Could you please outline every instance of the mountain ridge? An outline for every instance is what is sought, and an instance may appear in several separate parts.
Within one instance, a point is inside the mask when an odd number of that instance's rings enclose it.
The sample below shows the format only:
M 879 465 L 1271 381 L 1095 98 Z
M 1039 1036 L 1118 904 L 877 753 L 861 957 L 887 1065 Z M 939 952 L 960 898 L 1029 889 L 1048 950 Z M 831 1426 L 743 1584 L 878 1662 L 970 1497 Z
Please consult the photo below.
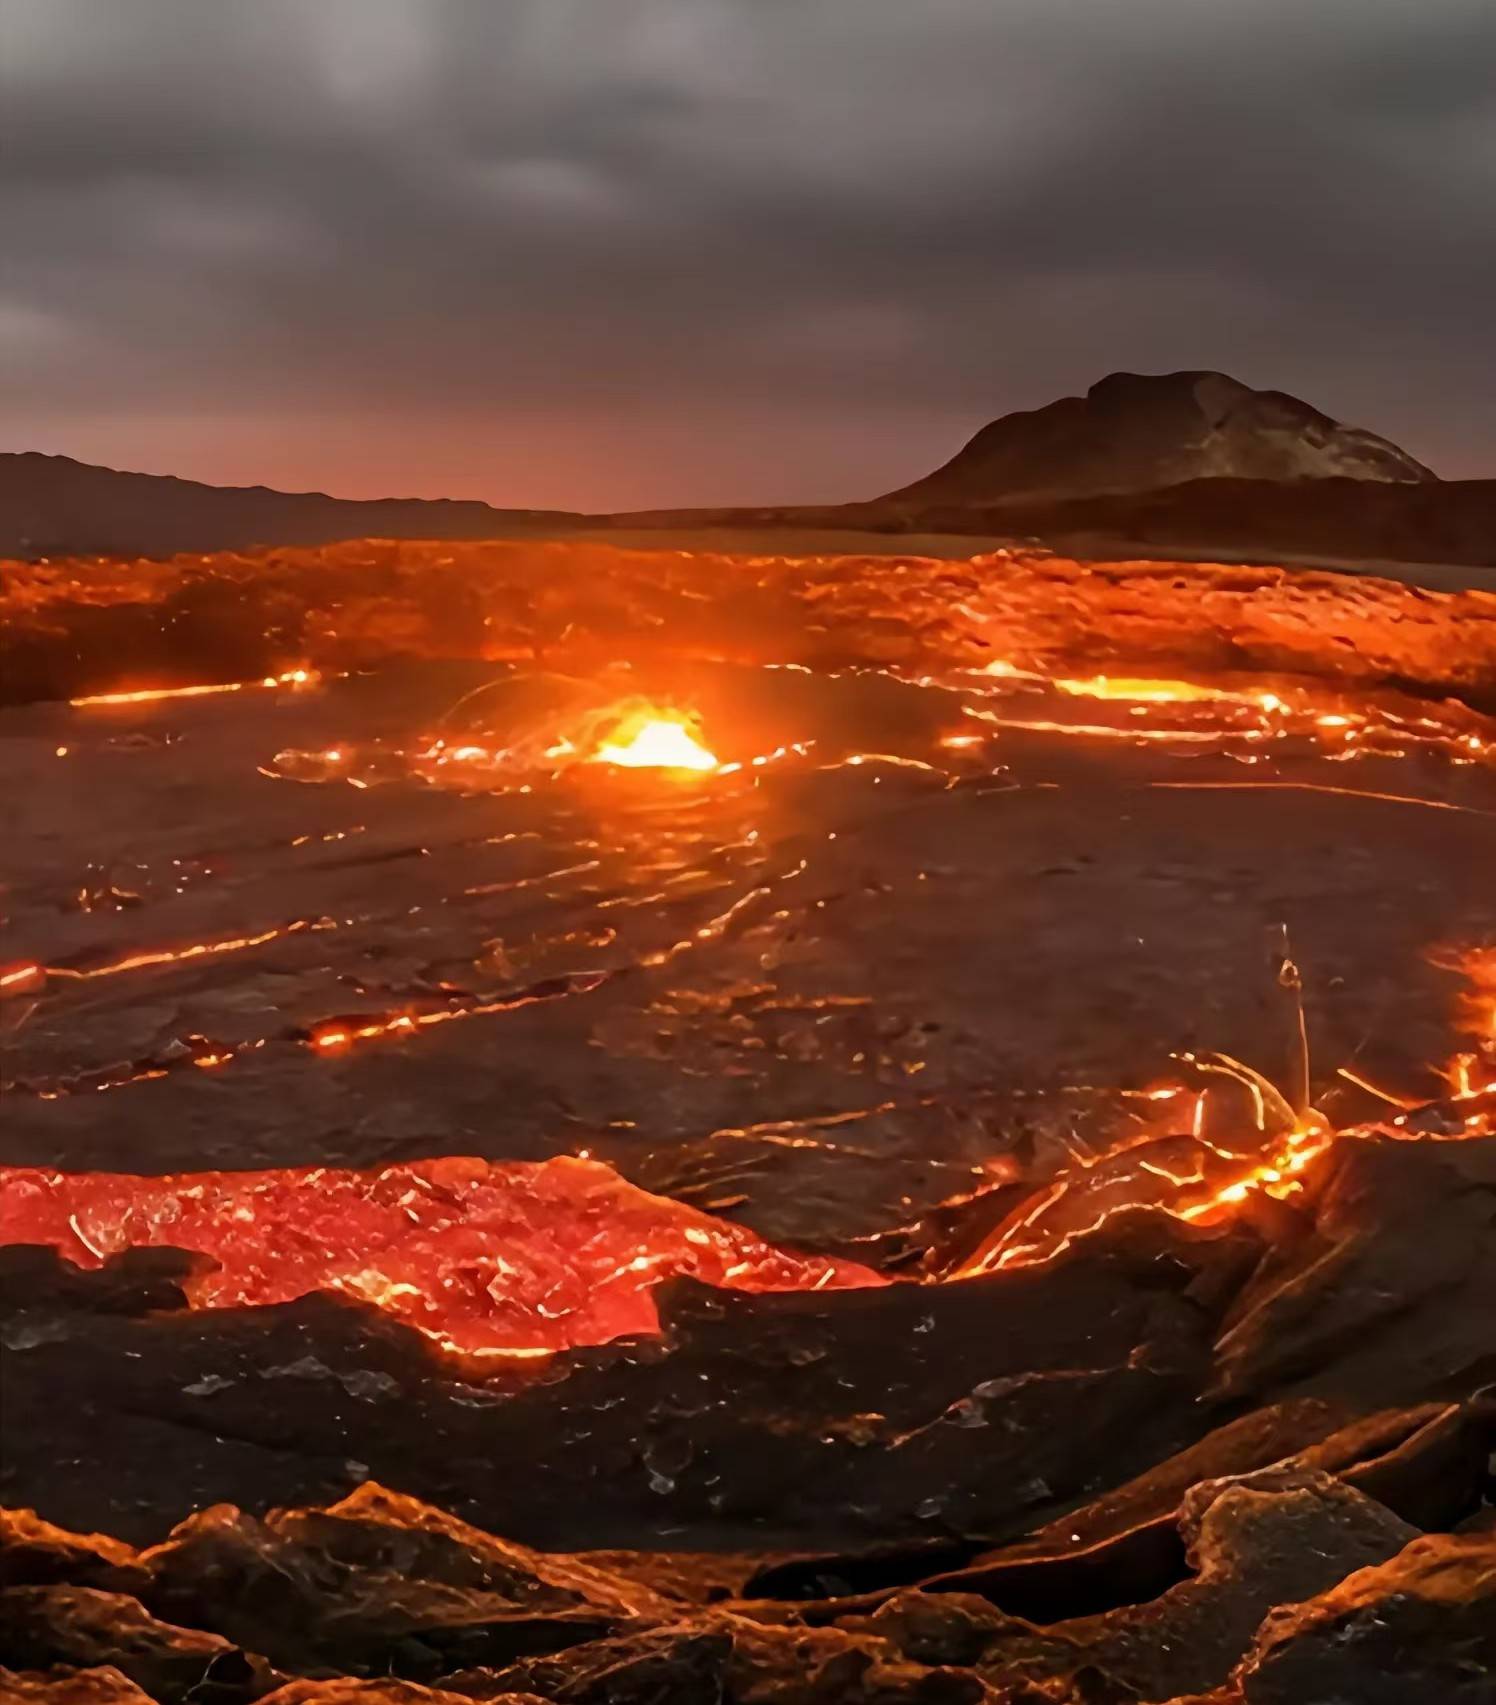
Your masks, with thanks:
M 573 533 L 721 529 L 896 534 L 923 532 L 1033 541 L 1080 556 L 1153 549 L 1292 560 L 1295 554 L 1486 565 L 1496 563 L 1496 482 L 1445 482 L 1390 441 L 1333 419 L 1284 392 L 1257 391 L 1221 373 L 1189 370 L 1163 375 L 1110 374 L 1085 393 L 990 421 L 940 468 L 877 499 L 844 504 L 662 509 L 614 514 L 501 508 L 471 499 L 353 499 L 255 486 L 222 487 L 172 476 L 124 472 L 40 452 L 0 453 L 0 556 L 29 559 L 52 556 L 148 557 L 328 544 L 354 538 L 459 540 L 552 537 Z
M 0 555 L 31 557 L 51 555 L 166 555 L 287 545 L 316 545 L 361 536 L 473 539 L 551 530 L 559 523 L 582 525 L 587 518 L 566 511 L 498 508 L 478 500 L 409 498 L 349 499 L 316 491 L 286 492 L 262 485 L 220 486 L 176 476 L 123 471 L 59 455 L 24 451 L 0 453 Z

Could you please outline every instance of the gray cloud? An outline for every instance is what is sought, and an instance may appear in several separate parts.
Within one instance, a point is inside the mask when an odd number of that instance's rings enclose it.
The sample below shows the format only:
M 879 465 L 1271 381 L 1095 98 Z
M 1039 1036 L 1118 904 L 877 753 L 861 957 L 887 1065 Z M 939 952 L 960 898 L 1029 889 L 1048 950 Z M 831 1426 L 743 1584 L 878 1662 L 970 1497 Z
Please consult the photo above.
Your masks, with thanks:
M 4 441 L 209 478 L 585 505 L 860 496 L 920 472 L 990 415 L 1083 387 L 1108 369 L 1216 365 L 1391 435 L 1450 475 L 1496 472 L 1496 218 L 1496 7 L 1475 0 L 769 0 L 272 0 L 213 8 L 194 0 L 0 0 L 0 182 L 7 240 L 0 280 L 0 352 L 9 380 Z

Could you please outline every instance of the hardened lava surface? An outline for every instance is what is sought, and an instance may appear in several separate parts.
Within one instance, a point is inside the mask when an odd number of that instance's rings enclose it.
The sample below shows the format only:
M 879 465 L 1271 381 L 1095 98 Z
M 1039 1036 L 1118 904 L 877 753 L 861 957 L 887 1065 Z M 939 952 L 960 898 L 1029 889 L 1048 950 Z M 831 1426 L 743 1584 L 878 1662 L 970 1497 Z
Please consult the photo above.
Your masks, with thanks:
M 36 564 L 8 583 L 8 655 L 32 673 L 0 717 L 9 810 L 0 975 L 4 1467 L 3 1604 L 16 1698 L 219 1699 L 911 1700 L 1294 1700 L 1293 1686 L 1365 1687 L 1390 1618 L 1426 1631 L 1486 1627 L 1496 1246 L 1496 739 L 1491 599 L 1331 575 L 1041 559 L 737 558 L 576 548 L 365 545 L 157 565 Z M 1481 1699 L 1458 1664 L 1427 1672 L 1440 1697 Z
M 191 697 L 14 708 L 3 715 L 12 794 L 3 1017 L 7 1163 L 90 1173 L 380 1166 L 456 1154 L 509 1163 L 590 1154 L 640 1185 L 793 1244 L 833 1250 L 910 1225 L 935 1204 L 1193 1113 L 1144 1093 L 1181 1082 L 1172 1055 L 1222 1049 L 1282 1087 L 1297 1052 L 1296 1018 L 1276 981 L 1284 933 L 1304 981 L 1313 1099 L 1339 1125 L 1387 1108 L 1356 1077 L 1413 1103 L 1436 1095 L 1460 1043 L 1461 953 L 1496 934 L 1491 724 L 1462 706 L 1303 681 L 1218 678 L 1214 685 L 951 671 L 941 678 L 700 664 L 567 678 L 506 665 L 431 663 Z M 631 706 L 683 706 L 720 765 L 714 772 L 633 770 L 583 760 Z

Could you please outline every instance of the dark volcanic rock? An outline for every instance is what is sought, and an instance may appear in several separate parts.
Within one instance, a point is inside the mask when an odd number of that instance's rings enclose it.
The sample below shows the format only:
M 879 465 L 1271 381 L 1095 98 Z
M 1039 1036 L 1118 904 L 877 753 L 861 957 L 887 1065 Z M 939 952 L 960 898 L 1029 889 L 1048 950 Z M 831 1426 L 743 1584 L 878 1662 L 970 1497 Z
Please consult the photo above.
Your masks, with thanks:
M 566 1705 L 694 1705 L 723 1698 L 725 1669 L 733 1647 L 729 1635 L 684 1627 L 669 1628 L 581 1647 L 558 1657 L 531 1660 L 494 1674 L 448 1677 L 448 1683 L 456 1690 L 480 1699 L 490 1699 L 495 1691 L 533 1693 Z
M 1401 1389 L 1406 1397 L 1473 1389 L 1496 1377 L 1496 1344 L 1489 1325 L 1496 1315 L 1496 1142 L 1424 1142 L 1357 1140 L 1338 1143 L 1313 1175 L 1314 1222 L 1311 1236 L 1285 1245 L 1243 1295 L 1217 1347 L 1216 1396 L 1237 1401 L 1287 1393 L 1337 1395 L 1375 1404 L 1389 1395 L 1388 1365 L 1398 1365 L 1421 1389 Z
M 63 1584 L 136 1594 L 145 1578 L 132 1547 L 103 1534 L 77 1535 L 44 1520 L 28 1509 L 0 1509 L 0 1587 Z
M 1182 1494 L 1198 1479 L 1247 1471 L 1283 1459 L 1338 1474 L 1421 1527 L 1460 1520 L 1476 1503 L 1496 1429 L 1491 1401 L 1435 1402 L 1346 1424 L 1357 1411 L 1478 1387 L 1495 1371 L 1490 1321 L 1496 1317 L 1495 1144 L 1346 1141 L 1311 1176 L 1314 1220 L 1284 1225 L 1283 1240 L 1233 1300 L 1219 1344 L 1214 1399 L 1262 1403 L 1187 1450 L 1054 1520 L 1009 1546 L 927 1544 L 804 1557 L 775 1563 L 748 1583 L 747 1593 L 810 1599 L 872 1592 L 916 1581 L 986 1594 L 1008 1611 L 1045 1620 L 1148 1596 L 1179 1578 L 1182 1559 L 1174 1518 Z
M 743 1586 L 744 1598 L 802 1600 L 829 1597 L 823 1612 L 835 1612 L 834 1594 L 870 1594 L 918 1583 L 926 1590 L 981 1595 L 1006 1612 L 1044 1623 L 1152 1598 L 1185 1577 L 1188 1562 L 1177 1522 L 1183 1495 L 1199 1481 L 1243 1474 L 1293 1456 L 1295 1449 L 1327 1436 L 1344 1418 L 1343 1411 L 1316 1399 L 1267 1407 L 1231 1422 L 1134 1478 L 1004 1546 L 931 1540 L 846 1553 L 782 1558 L 757 1571 Z M 801 1614 L 820 1615 L 814 1607 L 801 1605 Z
M 60 1668 L 49 1673 L 17 1672 L 0 1667 L 0 1697 L 9 1705 L 156 1705 L 149 1696 L 113 1665 L 82 1670 Z
M 1192 479 L 1229 477 L 1282 481 L 1340 476 L 1374 481 L 1417 482 L 1434 480 L 1433 473 L 1383 438 L 1344 426 L 1285 393 L 1255 390 L 1219 372 L 1186 371 L 1160 375 L 1112 374 L 1093 385 L 1084 398 L 1064 398 L 1036 411 L 1009 414 L 983 428 L 953 459 L 931 475 L 880 500 L 887 507 L 983 502 L 1146 490 Z
M 539 1377 L 466 1380 L 418 1338 L 363 1307 L 320 1296 L 282 1307 L 118 1319 L 74 1312 L 59 1332 L 11 1356 L 3 1416 L 8 1499 L 77 1525 L 146 1540 L 193 1509 L 230 1501 L 246 1509 L 323 1500 L 370 1476 L 496 1530 L 552 1547 L 711 1543 L 767 1546 L 820 1531 L 832 1541 L 914 1531 L 1016 1534 L 1056 1504 L 1098 1490 L 1097 1475 L 1124 1477 L 1181 1447 L 1203 1422 L 1197 1403 L 1222 1311 L 1262 1251 L 1252 1236 L 1201 1234 L 1168 1219 L 1123 1217 L 1058 1261 L 956 1285 L 750 1296 L 683 1284 L 661 1289 L 666 1337 L 558 1357 Z M 1103 1465 L 1093 1447 L 1098 1428 L 1118 1442 Z
M 657 1596 L 565 1559 L 552 1559 L 497 1539 L 378 1487 L 365 1487 L 331 1509 L 277 1512 L 262 1523 L 229 1508 L 209 1509 L 183 1523 L 167 1542 L 142 1556 L 150 1577 L 145 1596 L 157 1611 L 250 1642 L 287 1670 L 318 1668 L 434 1680 L 449 1670 L 476 1665 L 499 1666 L 520 1657 L 597 1639 L 636 1619 L 667 1614 Z
M 1295 1460 L 1300 1466 L 1323 1468 L 1381 1503 L 1418 1528 L 1435 1531 L 1480 1518 L 1479 1503 L 1490 1482 L 1490 1465 L 1496 1457 L 1496 1392 L 1486 1390 L 1468 1400 L 1444 1406 L 1433 1405 L 1398 1416 L 1374 1417 L 1333 1437 L 1325 1446 L 1299 1453 Z
M 1462 1683 L 1479 1673 L 1494 1574 L 1491 1536 L 1405 1545 L 1413 1530 L 1379 1505 L 1325 1474 L 1281 1467 L 1191 1487 L 1182 1500 L 1183 1553 L 1192 1575 L 1149 1601 L 1039 1627 L 938 1579 L 829 1626 L 807 1626 L 791 1606 L 737 1600 L 711 1605 L 676 1602 L 628 1576 L 648 1560 L 622 1556 L 606 1571 L 577 1558 L 531 1553 L 374 1486 L 332 1509 L 280 1512 L 257 1524 L 229 1511 L 207 1511 L 156 1549 L 113 1559 L 139 1574 L 149 1608 L 180 1621 L 155 1621 L 134 1597 L 67 1587 L 11 1589 L 7 1653 L 49 1668 L 0 1697 L 95 1705 L 142 1699 L 115 1670 L 60 1666 L 106 1655 L 146 1680 L 152 1699 L 234 1705 L 264 1697 L 278 1705 L 446 1705 L 465 1700 L 582 1705 L 1079 1705 L 1303 1705 L 1307 1699 L 1383 1703 L 1377 1694 L 1301 1691 L 1301 1668 L 1343 1659 L 1346 1626 L 1373 1648 L 1372 1662 L 1394 1668 L 1381 1646 L 1403 1642 L 1400 1673 Z M 455 1607 L 475 1614 L 498 1599 L 559 1623 L 557 1644 L 577 1633 L 576 1604 L 612 1609 L 614 1633 L 498 1662 L 504 1643 L 442 1645 Z M 1310 1448 L 1356 1473 L 1417 1448 L 1431 1470 L 1463 1406 L 1369 1418 Z M 248 1634 L 301 1678 L 275 1684 L 266 1664 L 200 1630 Z M 49 1565 L 72 1555 L 84 1571 L 98 1566 L 97 1548 L 54 1530 L 42 1536 Z M 263 1576 L 280 1571 L 295 1587 L 267 1589 Z M 1456 1689 L 1447 1695 L 1462 1705 L 1485 1697 Z M 1259 1667 L 1273 1691 L 1251 1693 Z M 1228 1681 L 1243 1651 L 1252 1659 Z M 1354 1572 L 1369 1558 L 1393 1561 Z
M 1414 1532 L 1385 1509 L 1328 1477 L 1269 1471 L 1237 1480 L 1203 1484 L 1187 1500 L 1183 1524 L 1195 1576 L 1153 1601 L 1038 1629 L 968 1596 L 931 1613 L 922 1593 L 893 1599 L 859 1627 L 891 1637 L 909 1655 L 958 1655 L 996 1682 L 1015 1676 L 1071 1678 L 1081 1669 L 1092 1669 L 1123 1689 L 1123 1695 L 1158 1701 L 1224 1684 L 1268 1610 L 1324 1590 L 1358 1567 L 1393 1556 Z
M 975 1705 L 994 1697 L 976 1674 L 944 1658 L 906 1657 L 893 1642 L 836 1629 L 808 1630 L 795 1627 L 762 1627 L 738 1621 L 733 1626 L 733 1653 L 728 1669 L 728 1698 L 743 1705 L 851 1705 Z
M 900 515 L 901 529 L 911 532 L 1020 537 L 1042 540 L 1059 553 L 1092 559 L 1170 556 L 1179 559 L 1274 562 L 1308 561 L 1496 565 L 1496 479 L 1395 484 L 1336 477 L 1294 482 L 1228 478 L 1195 479 L 1151 490 L 1086 497 L 982 503 L 939 503 Z
M 1121 1488 L 1005 1547 L 981 1554 L 964 1567 L 923 1580 L 924 1591 L 976 1593 L 1011 1614 L 1046 1623 L 1144 1602 L 1184 1580 L 1190 1569 L 1185 1536 L 1201 1484 L 1240 1479 L 1275 1463 L 1280 1472 L 1324 1473 L 1368 1496 L 1416 1528 L 1448 1527 L 1479 1505 L 1491 1452 L 1496 1446 L 1496 1412 L 1486 1398 L 1463 1403 L 1423 1405 L 1410 1410 L 1383 1412 L 1343 1426 L 1316 1443 L 1308 1442 L 1329 1423 L 1327 1406 L 1302 1399 L 1245 1416 Z
M 0 1318 L 25 1315 L 34 1317 L 33 1330 L 41 1330 L 47 1317 L 81 1307 L 91 1313 L 143 1314 L 155 1310 L 179 1310 L 186 1306 L 185 1282 L 212 1264 L 206 1258 L 183 1250 L 138 1247 L 125 1250 L 98 1271 L 88 1272 L 60 1258 L 54 1249 L 37 1245 L 13 1244 L 0 1247 Z
M 731 1701 L 733 1705 L 978 1705 L 995 1697 L 981 1678 L 968 1670 L 907 1660 L 889 1640 L 839 1630 L 765 1626 L 727 1613 L 708 1613 L 699 1620 L 513 1667 L 497 1675 L 452 1676 L 445 1685 L 485 1700 L 494 1686 L 528 1688 L 566 1705 L 705 1705 L 709 1701 Z
M 9 1587 L 0 1592 L 0 1648 L 14 1664 L 36 1671 L 63 1664 L 83 1668 L 112 1666 L 165 1705 L 190 1699 L 208 1705 L 230 1705 L 259 1698 L 275 1679 L 265 1662 L 216 1635 L 159 1621 L 130 1596 L 78 1587 Z
M 446 1689 L 391 1679 L 365 1680 L 338 1678 L 323 1680 L 297 1680 L 267 1696 L 259 1705 L 471 1705 L 471 1696 Z M 498 1693 L 485 1692 L 481 1696 L 485 1705 L 546 1705 L 537 1696 L 510 1692 Z
M 1496 1698 L 1496 1541 L 1488 1536 L 1454 1537 L 1441 1535 L 1418 1538 L 1386 1563 L 1361 1570 L 1312 1600 L 1278 1609 L 1267 1617 L 1239 1680 L 1246 1705 L 1303 1705 L 1307 1701 L 1354 1701 L 1356 1705 L 1411 1705 L 1412 1700 L 1436 1705 L 1490 1705 Z

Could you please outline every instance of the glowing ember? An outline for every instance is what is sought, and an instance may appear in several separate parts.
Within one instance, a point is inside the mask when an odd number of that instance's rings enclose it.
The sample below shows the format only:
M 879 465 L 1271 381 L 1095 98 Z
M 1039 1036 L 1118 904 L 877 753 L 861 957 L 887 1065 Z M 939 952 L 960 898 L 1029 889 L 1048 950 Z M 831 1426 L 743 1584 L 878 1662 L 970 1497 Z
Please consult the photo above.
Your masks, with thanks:
M 78 1266 L 91 1267 L 132 1246 L 174 1247 L 204 1253 L 220 1264 L 190 1286 L 193 1306 L 213 1308 L 280 1303 L 326 1288 L 361 1297 L 459 1354 L 529 1356 L 659 1330 L 652 1286 L 674 1274 L 749 1292 L 873 1286 L 885 1282 L 859 1265 L 775 1249 L 745 1229 L 635 1188 L 601 1163 L 564 1156 L 542 1164 L 446 1158 L 366 1172 L 327 1169 L 173 1175 L 64 1174 L 33 1168 L 0 1168 L 0 1243 L 48 1244 Z
M 627 768 L 655 768 L 695 771 L 711 771 L 718 768 L 718 759 L 696 739 L 685 721 L 665 716 L 649 716 L 636 721 L 631 719 L 613 731 L 612 736 L 600 744 L 589 760 Z

